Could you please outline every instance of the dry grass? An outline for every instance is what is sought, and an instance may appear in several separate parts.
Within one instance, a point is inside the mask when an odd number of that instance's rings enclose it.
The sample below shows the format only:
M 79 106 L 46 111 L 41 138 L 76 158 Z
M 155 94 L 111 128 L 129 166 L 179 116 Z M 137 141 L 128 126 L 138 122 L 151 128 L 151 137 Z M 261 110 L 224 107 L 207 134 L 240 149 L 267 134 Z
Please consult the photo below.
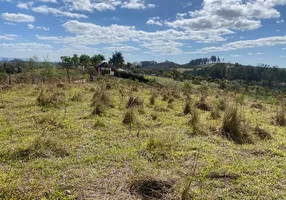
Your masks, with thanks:
M 138 97 L 131 97 L 133 96 L 129 97 L 129 99 L 126 106 L 127 109 L 135 107 L 142 107 L 144 104 L 143 100 L 142 100 Z
M 223 120 L 221 131 L 224 136 L 238 144 L 249 143 L 251 143 L 251 139 L 249 134 L 247 132 L 247 128 L 246 130 L 245 124 L 243 124 L 242 118 L 238 111 L 238 107 L 234 106 L 231 105 L 227 107 Z

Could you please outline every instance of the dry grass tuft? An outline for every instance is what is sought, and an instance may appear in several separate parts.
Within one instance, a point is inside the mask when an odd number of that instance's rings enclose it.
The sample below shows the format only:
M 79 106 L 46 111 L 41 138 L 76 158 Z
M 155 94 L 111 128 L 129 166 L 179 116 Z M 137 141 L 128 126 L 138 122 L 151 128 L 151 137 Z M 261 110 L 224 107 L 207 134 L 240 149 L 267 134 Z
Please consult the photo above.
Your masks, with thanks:
M 93 96 L 91 105 L 92 107 L 97 105 L 98 104 L 102 104 L 108 107 L 113 108 L 114 108 L 114 104 L 113 106 L 112 101 L 110 95 L 110 94 L 103 89 L 100 89 L 95 92 Z
M 259 136 L 259 138 L 263 140 L 267 139 L 271 139 L 272 138 L 271 134 L 267 131 L 263 129 L 258 126 L 256 126 L 255 130 L 255 134 Z
M 251 105 L 250 108 L 252 108 L 260 110 L 264 110 L 264 108 L 262 104 L 258 103 L 255 103 Z
M 10 154 L 10 159 L 19 160 L 26 160 L 38 158 L 62 157 L 70 156 L 69 155 L 69 153 L 65 147 L 58 142 L 54 140 L 49 138 L 37 137 L 32 143 L 29 147 L 16 149 L 16 151 Z
M 155 92 L 153 93 L 152 94 L 150 98 L 150 105 L 155 105 L 156 97 L 157 96 Z
M 129 109 L 129 111 L 128 109 L 124 116 L 123 120 L 123 124 L 130 125 L 134 123 L 135 122 L 135 118 L 133 109 Z
M 205 111 L 212 111 L 212 107 L 206 103 L 206 96 L 202 96 L 199 102 L 198 102 L 194 105 L 199 109 Z
M 277 111 L 277 113 L 275 119 L 276 124 L 280 126 L 285 126 L 286 124 L 285 110 L 283 108 L 281 111 Z
M 48 91 L 44 89 L 42 89 L 39 96 L 38 95 L 37 101 L 39 105 L 43 106 L 47 106 L 51 105 L 53 106 L 60 105 L 65 103 L 65 94 L 62 92 L 56 92 Z
M 138 97 L 130 97 L 126 106 L 127 109 L 135 107 L 142 107 L 144 103 L 143 100 L 142 100 Z
M 104 114 L 105 112 L 105 106 L 102 104 L 97 104 L 94 109 L 92 113 L 93 115 L 100 116 Z
M 79 102 L 83 101 L 84 95 L 84 93 L 82 92 L 77 92 L 72 96 L 71 101 L 78 102 Z
M 225 112 L 224 119 L 223 117 L 223 122 L 221 130 L 222 134 L 228 138 L 228 139 L 233 141 L 238 144 L 249 143 L 251 143 L 252 142 L 249 134 L 247 133 L 245 125 L 243 124 L 242 123 L 241 115 L 238 112 L 238 111 L 237 107 L 233 106 L 228 106 Z
M 135 195 L 144 200 L 159 199 L 169 199 L 168 194 L 172 192 L 173 188 L 173 183 L 167 181 L 157 180 L 155 178 L 151 177 L 144 177 L 142 178 L 136 178 L 132 180 L 131 181 L 130 186 L 129 186 L 131 194 Z

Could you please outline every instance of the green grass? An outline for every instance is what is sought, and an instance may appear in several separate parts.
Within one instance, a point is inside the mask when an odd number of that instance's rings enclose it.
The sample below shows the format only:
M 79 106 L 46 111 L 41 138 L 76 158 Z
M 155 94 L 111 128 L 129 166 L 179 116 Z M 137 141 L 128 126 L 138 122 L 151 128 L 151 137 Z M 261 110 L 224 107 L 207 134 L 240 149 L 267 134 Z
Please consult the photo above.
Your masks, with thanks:
M 193 102 L 199 102 L 202 94 L 206 96 L 208 104 L 214 108 L 218 106 L 221 97 L 235 103 L 237 96 L 231 92 L 226 93 L 211 86 L 190 85 L 187 91 L 183 84 L 165 78 L 157 80 L 165 87 L 158 88 L 127 80 L 111 78 L 92 83 L 66 86 L 58 89 L 54 85 L 38 86 L 15 86 L 9 90 L 1 91 L 0 124 L 0 199 L 135 199 L 134 193 L 130 191 L 130 186 L 139 176 L 141 182 L 146 176 L 146 181 L 155 179 L 160 183 L 166 181 L 172 184 L 172 188 L 166 196 L 170 199 L 180 199 L 185 188 L 186 181 L 190 180 L 189 195 L 195 199 L 284 199 L 286 195 L 286 127 L 275 125 L 276 106 L 259 100 L 264 109 L 249 108 L 256 100 L 248 96 L 243 96 L 243 103 L 237 105 L 247 127 L 254 143 L 238 145 L 220 133 L 224 112 L 219 110 L 221 117 L 214 119 L 209 111 L 195 110 L 199 116 L 199 134 L 192 134 L 194 128 L 190 122 L 192 115 L 183 115 L 187 92 Z M 94 95 L 101 88 L 105 88 L 107 83 L 111 84 L 106 93 L 110 98 L 101 115 L 92 115 L 95 106 L 91 106 Z M 64 94 L 64 100 L 57 104 L 39 104 L 37 100 L 43 88 L 50 91 L 48 95 L 53 93 Z M 122 122 L 128 110 L 127 103 L 130 97 L 138 97 L 143 105 L 132 108 L 133 119 L 131 126 Z M 271 133 L 272 139 L 262 139 L 254 133 L 257 126 Z M 164 94 L 173 99 L 172 106 L 162 99 Z M 155 104 L 150 104 L 150 97 L 157 93 Z M 105 105 L 98 97 L 95 104 Z M 195 175 L 193 170 L 196 162 Z

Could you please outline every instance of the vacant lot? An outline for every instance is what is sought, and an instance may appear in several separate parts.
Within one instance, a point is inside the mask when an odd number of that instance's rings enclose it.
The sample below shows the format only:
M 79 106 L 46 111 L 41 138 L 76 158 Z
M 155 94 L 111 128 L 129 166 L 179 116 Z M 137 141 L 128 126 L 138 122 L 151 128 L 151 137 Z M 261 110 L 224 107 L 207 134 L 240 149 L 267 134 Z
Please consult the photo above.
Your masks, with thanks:
M 241 93 L 220 90 L 210 85 L 197 85 L 178 83 L 167 80 L 160 80 L 161 84 L 146 85 L 131 81 L 111 78 L 87 84 L 73 85 L 64 84 L 36 86 L 28 85 L 17 85 L 11 88 L 2 89 L 0 95 L 0 199 L 169 199 L 284 199 L 286 195 L 286 139 L 284 98 L 273 98 L 272 104 L 252 98 Z

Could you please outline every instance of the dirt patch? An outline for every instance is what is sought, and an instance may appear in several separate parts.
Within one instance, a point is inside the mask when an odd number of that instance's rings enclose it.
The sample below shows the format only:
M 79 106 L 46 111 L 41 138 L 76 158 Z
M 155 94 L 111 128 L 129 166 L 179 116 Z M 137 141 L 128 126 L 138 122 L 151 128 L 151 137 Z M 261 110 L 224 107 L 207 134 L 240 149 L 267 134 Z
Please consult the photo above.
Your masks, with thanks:
M 146 178 L 132 180 L 130 186 L 130 190 L 131 194 L 135 195 L 139 197 L 144 200 L 159 199 L 169 199 L 168 196 L 169 193 L 172 192 L 173 185 L 171 182 L 159 180 L 152 178 L 144 177 Z

